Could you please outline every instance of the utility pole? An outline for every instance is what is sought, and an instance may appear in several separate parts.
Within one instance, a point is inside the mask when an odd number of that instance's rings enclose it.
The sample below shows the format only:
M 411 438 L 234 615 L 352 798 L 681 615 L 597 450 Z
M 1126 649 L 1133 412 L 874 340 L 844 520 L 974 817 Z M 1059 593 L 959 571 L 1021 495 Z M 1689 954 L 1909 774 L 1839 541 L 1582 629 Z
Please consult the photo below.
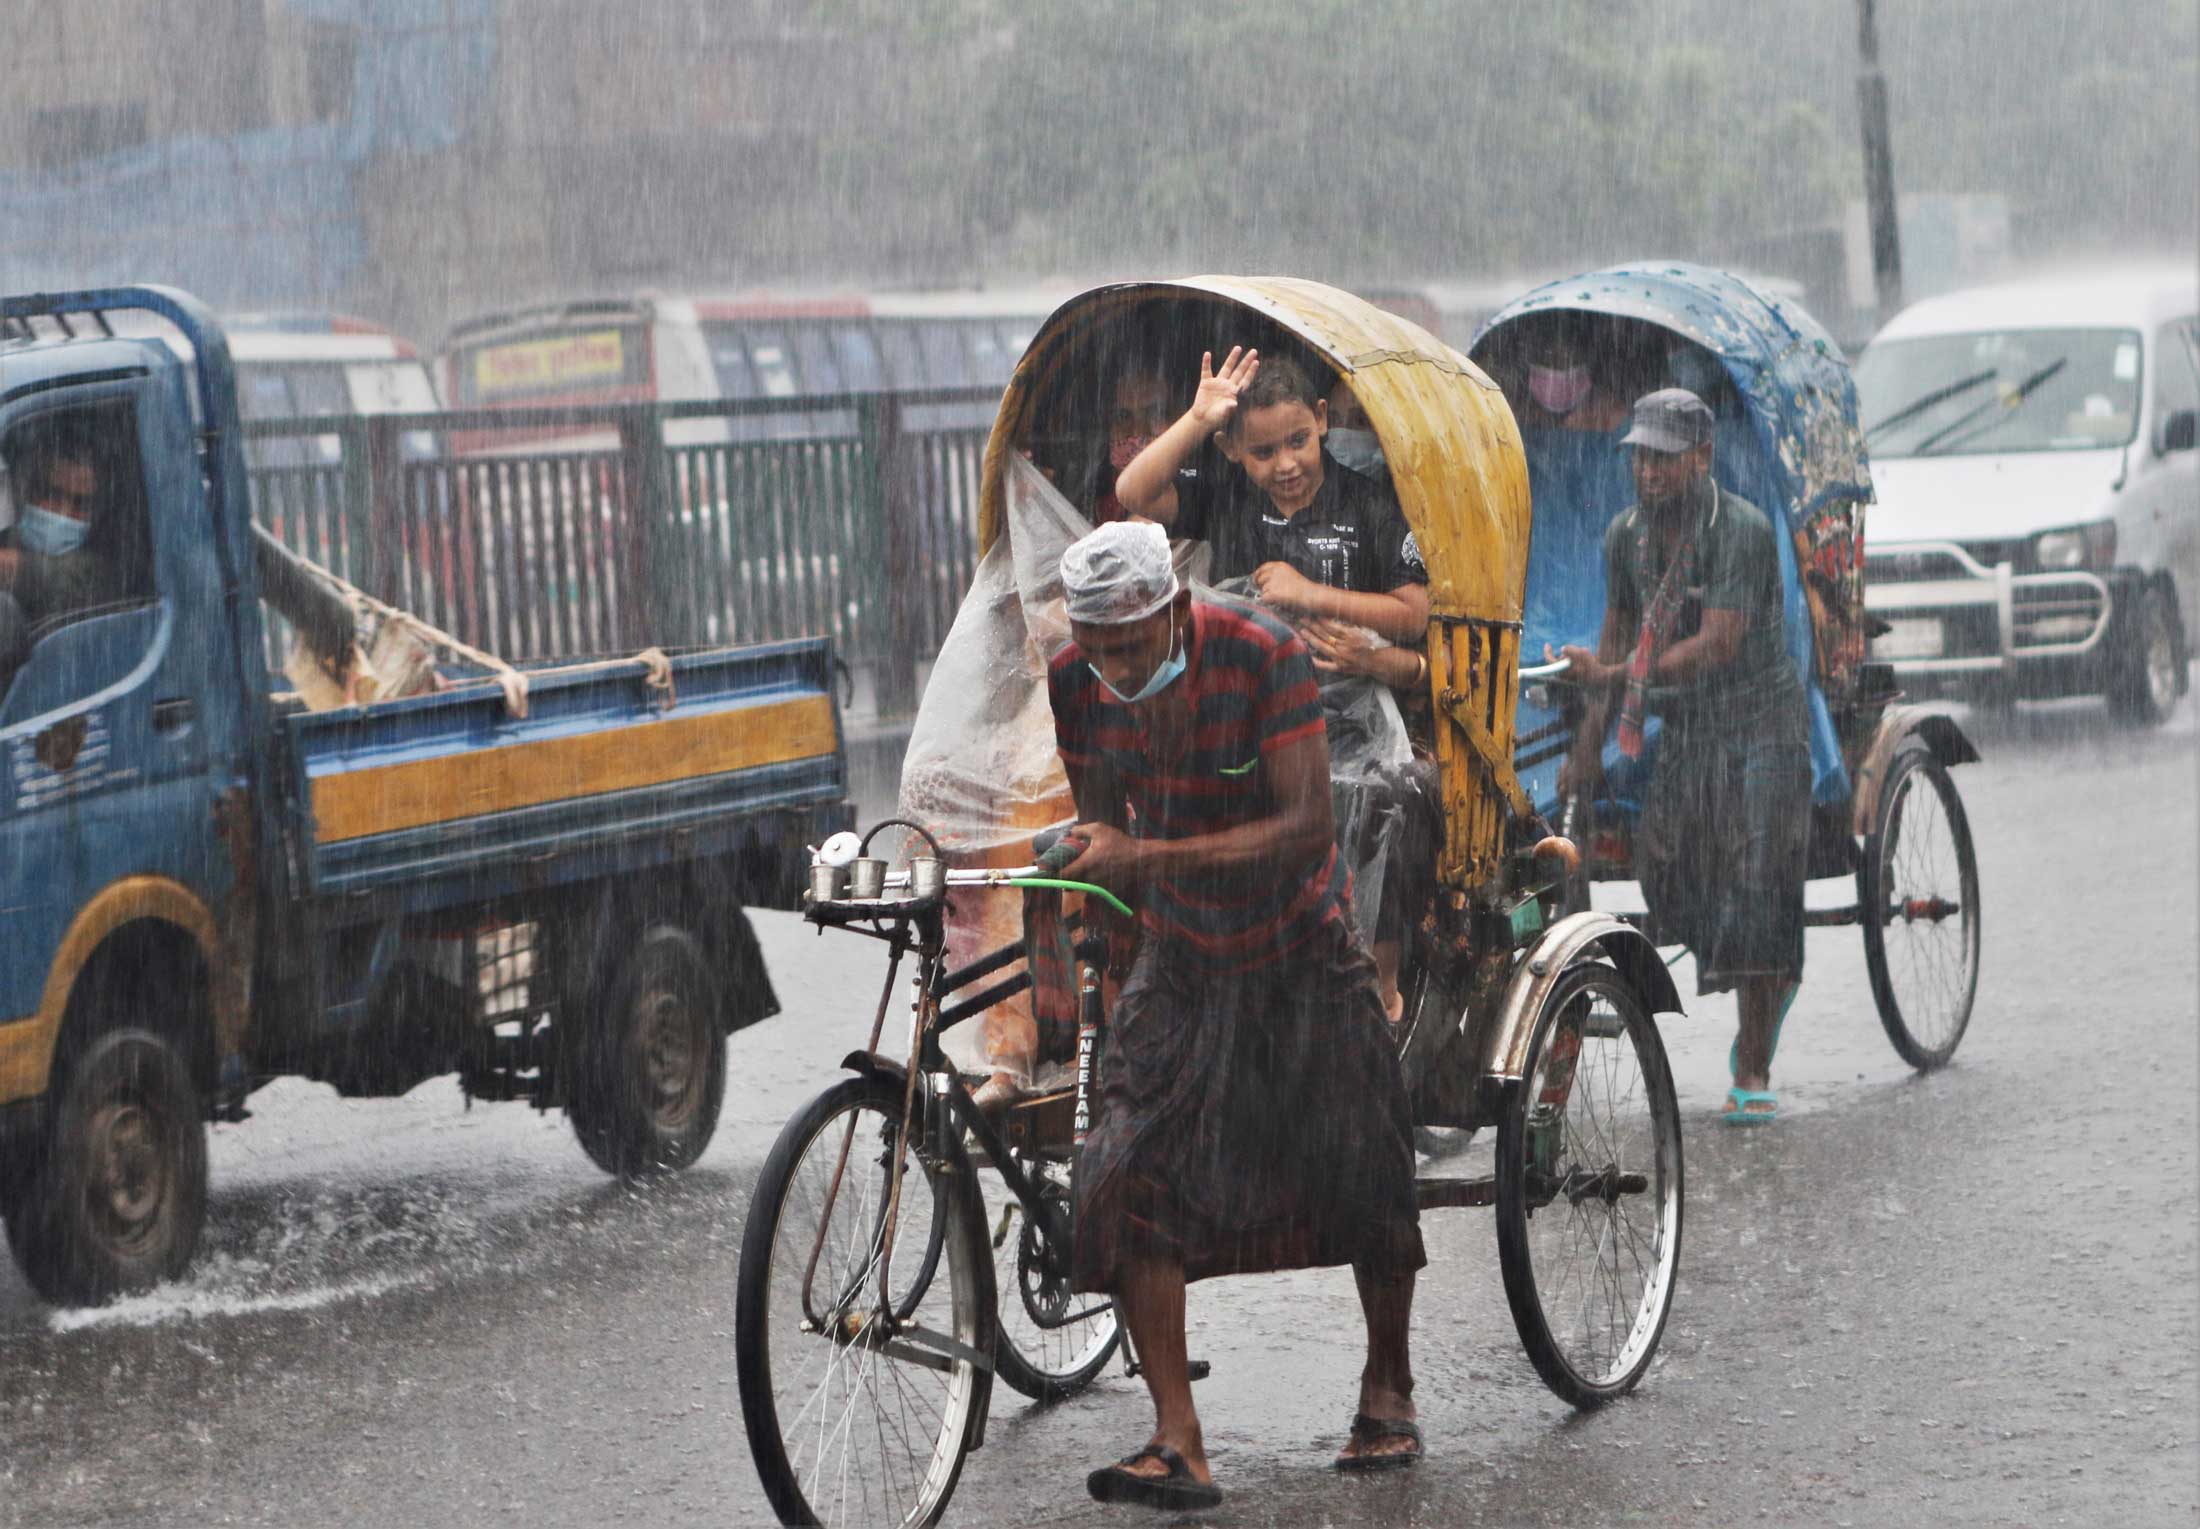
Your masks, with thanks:
M 1867 206 L 1878 323 L 1887 323 L 1902 307 L 1901 254 L 1888 119 L 1886 78 L 1880 66 L 1875 17 L 1875 0 L 1858 0 L 1860 68 L 1858 86 Z

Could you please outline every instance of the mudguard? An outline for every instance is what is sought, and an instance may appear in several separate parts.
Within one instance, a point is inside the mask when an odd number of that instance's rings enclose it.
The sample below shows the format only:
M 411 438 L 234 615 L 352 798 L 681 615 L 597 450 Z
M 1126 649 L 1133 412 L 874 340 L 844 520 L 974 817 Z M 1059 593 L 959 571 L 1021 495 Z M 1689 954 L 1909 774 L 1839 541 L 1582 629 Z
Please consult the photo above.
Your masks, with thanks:
M 1678 992 L 1658 951 L 1639 929 L 1606 913 L 1586 911 L 1562 919 L 1547 930 L 1518 965 L 1505 989 L 1480 1068 L 1481 1079 L 1513 1084 L 1523 1077 L 1535 1019 L 1546 997 L 1569 966 L 1584 958 L 1609 960 L 1634 985 L 1652 1014 L 1683 1012 Z
M 843 1068 L 864 1076 L 885 1078 L 898 1086 L 905 1086 L 907 1070 L 904 1064 L 870 1051 L 856 1050 L 850 1052 L 840 1064 Z
M 1886 707 L 1861 764 L 1856 768 L 1850 821 L 1852 834 L 1868 837 L 1877 822 L 1879 792 L 1898 753 L 1915 742 L 1930 751 L 1944 768 L 1978 761 L 1980 756 L 1959 725 L 1949 716 L 1917 706 L 1897 704 Z

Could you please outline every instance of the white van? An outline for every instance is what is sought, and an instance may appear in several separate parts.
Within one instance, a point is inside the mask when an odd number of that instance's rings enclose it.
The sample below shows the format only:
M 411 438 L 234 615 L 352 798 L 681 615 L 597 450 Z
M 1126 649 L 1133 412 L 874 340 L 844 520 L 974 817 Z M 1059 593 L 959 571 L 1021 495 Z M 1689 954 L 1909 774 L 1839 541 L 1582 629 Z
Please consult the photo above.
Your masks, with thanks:
M 1867 519 L 1867 607 L 1884 622 L 1872 655 L 1890 662 L 1907 690 L 1997 700 L 2103 693 L 2120 716 L 2155 724 L 2168 717 L 2187 685 L 2188 634 L 2200 632 L 2200 456 L 2194 449 L 2200 394 L 2200 282 L 2189 269 L 2116 272 L 1994 286 L 1934 298 L 1905 309 L 1870 342 L 1855 369 L 1877 500 Z

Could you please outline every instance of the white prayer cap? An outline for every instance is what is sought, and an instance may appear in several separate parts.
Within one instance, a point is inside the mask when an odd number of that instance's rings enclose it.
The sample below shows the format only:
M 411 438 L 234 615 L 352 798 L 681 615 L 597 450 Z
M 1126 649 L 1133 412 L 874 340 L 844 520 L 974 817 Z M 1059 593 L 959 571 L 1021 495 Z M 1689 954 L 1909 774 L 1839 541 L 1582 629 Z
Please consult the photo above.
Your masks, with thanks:
M 1060 567 L 1065 588 L 1068 619 L 1076 624 L 1119 625 L 1147 618 L 1168 605 L 1179 590 L 1166 531 L 1152 522 L 1120 521 L 1105 525 L 1072 544 L 1063 554 Z

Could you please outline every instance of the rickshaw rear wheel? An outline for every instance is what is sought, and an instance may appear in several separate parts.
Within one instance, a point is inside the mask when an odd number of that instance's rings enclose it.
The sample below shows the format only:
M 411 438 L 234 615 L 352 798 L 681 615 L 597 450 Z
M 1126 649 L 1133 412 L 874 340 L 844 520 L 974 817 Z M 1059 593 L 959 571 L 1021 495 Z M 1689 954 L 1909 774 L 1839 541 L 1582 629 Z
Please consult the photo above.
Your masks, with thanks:
M 1683 1168 L 1679 1112 L 1666 1054 L 1647 1006 L 1621 971 L 1602 962 L 1584 961 L 1562 973 L 1534 1020 L 1526 1067 L 1500 1118 L 1497 1148 L 1497 1232 L 1504 1286 L 1521 1341 L 1538 1373 L 1554 1393 L 1577 1408 L 1594 1408 L 1633 1389 L 1654 1358 L 1674 1297 L 1682 1230 Z
M 1858 895 L 1867 964 L 1876 1006 L 1891 1044 L 1906 1063 L 1920 1070 L 1934 1070 L 1950 1061 L 1966 1030 L 1973 1007 L 1980 959 L 1981 924 L 1978 873 L 1968 819 L 1949 773 L 1928 748 L 1920 746 L 1900 750 L 1888 771 L 1858 871 Z
M 889 1076 L 843 1080 L 814 1099 L 784 1127 L 760 1175 L 744 1232 L 736 1286 L 735 1365 L 746 1433 L 764 1493 L 783 1523 L 932 1525 L 943 1515 L 968 1454 L 983 1435 L 996 1341 L 995 1291 L 974 1174 L 958 1143 L 950 1159 L 930 1166 L 905 1136 L 902 1085 Z M 879 1287 L 884 1228 L 897 1158 L 904 1177 L 884 1294 Z

